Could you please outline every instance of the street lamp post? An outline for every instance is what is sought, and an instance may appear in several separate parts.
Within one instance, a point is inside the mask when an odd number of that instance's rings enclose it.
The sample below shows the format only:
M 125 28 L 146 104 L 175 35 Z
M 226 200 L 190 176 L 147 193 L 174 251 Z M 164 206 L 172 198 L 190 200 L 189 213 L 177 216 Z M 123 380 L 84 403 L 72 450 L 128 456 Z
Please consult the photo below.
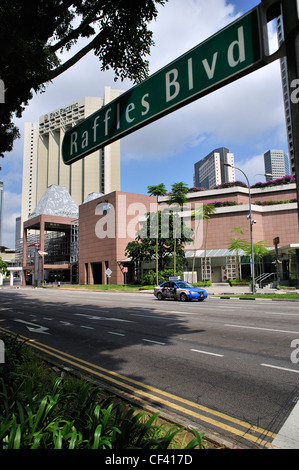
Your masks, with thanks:
M 256 224 L 256 221 L 252 219 L 251 200 L 250 184 L 247 175 L 241 169 L 234 166 L 228 163 L 224 163 L 224 165 L 238 170 L 245 176 L 247 182 L 249 194 L 249 216 L 247 217 L 250 221 L 250 233 L 251 253 L 251 261 L 252 281 L 252 292 L 254 295 L 255 291 L 255 279 L 254 260 L 253 239 L 253 231 L 252 227 L 255 222 Z

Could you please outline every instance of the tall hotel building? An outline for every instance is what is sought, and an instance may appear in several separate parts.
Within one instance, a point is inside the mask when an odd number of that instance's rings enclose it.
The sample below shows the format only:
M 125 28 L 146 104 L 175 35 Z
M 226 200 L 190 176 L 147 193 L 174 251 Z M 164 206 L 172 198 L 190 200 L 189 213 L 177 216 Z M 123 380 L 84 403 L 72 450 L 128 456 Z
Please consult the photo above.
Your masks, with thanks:
M 231 182 L 235 181 L 235 169 L 225 166 L 224 163 L 227 163 L 233 166 L 234 164 L 234 154 L 229 152 L 230 151 L 226 148 L 223 147 L 218 149 L 214 150 L 204 158 L 198 162 L 194 164 L 194 171 L 193 182 L 195 187 L 203 187 L 201 188 L 209 189 L 217 185 L 227 182 Z
M 290 103 L 289 82 L 287 64 L 287 58 L 283 56 L 280 60 L 281 73 L 283 93 L 283 98 L 284 102 L 286 125 L 289 154 L 290 169 L 293 176 L 295 176 L 295 163 L 294 159 L 293 138 L 293 133 L 291 115 Z M 277 29 L 279 47 L 284 41 L 284 36 L 282 16 L 277 17 Z
M 23 166 L 22 207 L 21 216 L 22 222 L 26 221 L 49 186 L 53 184 L 65 187 L 78 207 L 82 203 L 91 192 L 105 194 L 120 189 L 120 142 L 117 141 L 105 147 L 70 165 L 65 165 L 62 159 L 61 150 L 62 142 L 65 132 L 120 95 L 121 90 L 113 90 L 109 87 L 105 87 L 104 98 L 98 97 L 85 97 L 41 116 L 38 123 L 25 123 Z

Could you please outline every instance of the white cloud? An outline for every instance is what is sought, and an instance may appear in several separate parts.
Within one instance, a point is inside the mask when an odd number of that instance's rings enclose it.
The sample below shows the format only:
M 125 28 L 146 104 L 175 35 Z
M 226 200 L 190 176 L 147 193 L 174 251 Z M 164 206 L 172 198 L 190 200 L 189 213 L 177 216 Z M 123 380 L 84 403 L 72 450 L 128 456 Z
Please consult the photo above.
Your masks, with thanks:
M 265 135 L 274 132 L 281 138 L 281 142 L 285 144 L 285 124 L 279 61 L 277 61 L 198 100 L 138 131 L 122 140 L 122 159 L 162 159 L 200 145 L 209 137 L 213 141 L 220 142 L 222 146 L 228 141 L 250 146 L 253 142 L 262 141 Z M 232 5 L 222 0 L 191 0 L 183 2 L 179 0 L 172 0 L 165 8 L 161 8 L 157 22 L 153 26 L 156 44 L 151 56 L 151 70 L 155 71 L 210 36 L 239 16 Z M 269 28 L 269 40 L 272 52 L 277 44 L 276 33 L 272 24 Z
M 265 171 L 264 166 L 264 159 L 263 155 L 256 155 L 249 159 L 244 160 L 239 160 L 236 166 L 242 170 L 246 175 L 249 181 L 250 185 L 252 185 L 259 181 L 265 181 L 265 177 L 264 175 Z M 235 172 L 236 180 L 240 181 L 244 181 L 246 184 L 246 181 L 242 173 L 236 170 Z
M 171 0 L 165 6 L 159 8 L 158 21 L 151 23 L 151 28 L 154 33 L 154 39 L 156 46 L 151 52 L 150 65 L 151 73 L 155 72 L 214 34 L 219 30 L 236 19 L 240 15 L 234 12 L 234 6 L 228 3 L 224 0 Z

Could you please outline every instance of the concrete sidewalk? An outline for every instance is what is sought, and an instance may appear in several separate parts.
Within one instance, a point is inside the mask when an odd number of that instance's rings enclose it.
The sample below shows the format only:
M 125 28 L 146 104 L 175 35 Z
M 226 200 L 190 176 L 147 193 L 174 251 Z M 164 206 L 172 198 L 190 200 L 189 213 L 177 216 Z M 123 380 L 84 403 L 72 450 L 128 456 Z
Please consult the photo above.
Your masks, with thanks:
M 226 282 L 221 283 L 215 283 L 210 287 L 205 287 L 205 289 L 209 295 L 232 295 L 230 296 L 239 295 L 247 295 L 251 294 L 251 286 L 231 286 Z M 299 290 L 279 289 L 266 287 L 264 288 L 258 288 L 256 294 L 274 294 L 295 293 L 299 293 Z

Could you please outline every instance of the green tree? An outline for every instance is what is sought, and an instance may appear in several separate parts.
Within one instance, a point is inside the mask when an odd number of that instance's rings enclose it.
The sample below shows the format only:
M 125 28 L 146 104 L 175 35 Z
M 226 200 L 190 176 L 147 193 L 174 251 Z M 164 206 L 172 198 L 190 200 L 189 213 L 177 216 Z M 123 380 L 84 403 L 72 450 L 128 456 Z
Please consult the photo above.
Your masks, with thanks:
M 175 205 L 175 206 L 179 205 L 181 210 L 182 210 L 184 202 L 187 202 L 187 197 L 186 195 L 188 191 L 188 186 L 182 182 L 174 183 L 171 188 L 171 193 L 170 193 L 167 201 L 169 205 Z M 179 216 L 177 212 L 177 208 L 175 207 L 174 230 L 174 249 L 173 256 L 174 262 L 173 266 L 174 272 L 174 277 L 176 274 L 176 254 L 177 256 L 176 250 L 177 242 L 176 244 L 177 232 L 177 228 L 179 220 Z
M 7 271 L 8 263 L 4 262 L 2 258 L 0 256 L 0 274 L 4 275 L 4 277 Z
M 45 92 L 45 85 L 64 72 L 92 50 L 99 59 L 101 71 L 112 68 L 116 77 L 122 80 L 127 78 L 136 83 L 147 77 L 149 65 L 145 57 L 153 44 L 152 34 L 147 25 L 158 16 L 157 5 L 164 5 L 167 0 L 107 0 L 55 0 L 51 1 L 35 0 L 1 0 L 0 9 L 0 38 L 1 48 L 0 77 L 5 83 L 5 103 L 0 105 L 0 155 L 12 149 L 14 140 L 20 134 L 12 122 L 15 113 L 19 118 L 35 92 Z M 88 39 L 88 43 L 62 63 L 59 53 L 65 51 L 70 52 L 80 38 Z
M 267 255 L 269 250 L 267 249 L 268 243 L 264 239 L 253 244 L 254 259 L 255 258 L 257 258 L 259 263 L 259 274 L 262 274 L 262 261 L 263 257 Z M 247 242 L 246 249 L 245 249 L 247 256 L 251 256 L 251 246 L 249 242 Z
M 158 253 L 158 247 L 159 231 L 158 227 L 159 223 L 158 212 L 158 197 L 160 196 L 164 196 L 166 193 L 166 189 L 164 183 L 159 183 L 161 184 L 157 185 L 148 186 L 148 193 L 152 195 L 157 197 L 157 202 L 156 223 L 156 285 L 160 284 L 159 283 L 159 272 Z
M 235 255 L 236 273 L 236 278 L 238 281 L 239 277 L 239 250 L 246 250 L 248 243 L 246 239 L 240 238 L 232 238 L 234 237 L 230 238 L 227 244 L 229 252 L 230 251 L 235 251 Z M 237 226 L 232 228 L 232 231 L 236 232 L 243 235 L 243 230 L 241 226 Z
M 181 219 L 181 226 L 180 237 L 174 239 L 175 220 L 175 214 L 168 214 L 168 210 L 166 209 L 163 211 L 158 211 L 158 227 L 159 231 L 158 242 L 158 271 L 163 270 L 171 265 L 174 251 L 174 243 L 176 240 L 177 264 L 178 268 L 182 269 L 186 263 L 184 247 L 185 243 L 191 242 L 193 231 L 185 225 L 184 221 Z M 156 256 L 156 237 L 152 237 L 152 213 L 147 213 L 146 218 L 141 228 L 137 233 L 134 241 L 128 243 L 125 250 L 125 254 L 130 257 L 133 262 L 138 266 L 143 262 L 151 262 Z M 163 218 L 163 212 L 164 212 L 168 215 Z M 164 235 L 168 232 L 167 237 Z

